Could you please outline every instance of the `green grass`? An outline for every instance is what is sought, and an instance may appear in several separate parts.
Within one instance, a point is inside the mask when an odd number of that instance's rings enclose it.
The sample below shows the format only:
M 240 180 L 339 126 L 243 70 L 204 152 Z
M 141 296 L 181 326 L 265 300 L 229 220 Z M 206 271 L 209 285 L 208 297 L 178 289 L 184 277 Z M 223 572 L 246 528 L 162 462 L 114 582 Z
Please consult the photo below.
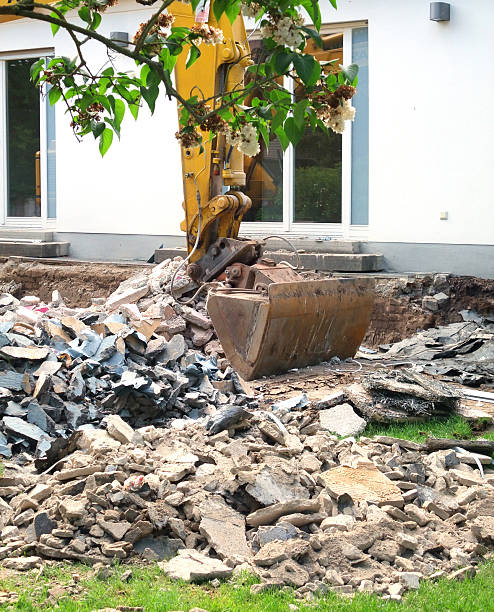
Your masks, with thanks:
M 463 417 L 457 416 L 453 416 L 444 420 L 432 420 L 421 423 L 408 423 L 387 425 L 371 424 L 365 430 L 363 435 L 370 437 L 378 435 L 384 435 L 419 442 L 425 441 L 428 436 L 439 438 L 449 438 L 468 439 L 479 437 L 494 440 L 494 431 L 474 432 L 471 426 Z
M 146 612 L 165 612 L 173 610 L 187 611 L 194 607 L 204 608 L 210 612 L 288 612 L 290 603 L 297 603 L 301 612 L 312 610 L 327 612 L 338 610 L 350 610 L 354 612 L 394 611 L 409 612 L 447 611 L 452 612 L 485 612 L 494 611 L 494 600 L 492 596 L 494 585 L 494 562 L 487 562 L 474 578 L 460 583 L 443 580 L 436 583 L 424 582 L 418 591 L 409 593 L 401 603 L 383 601 L 372 595 L 357 594 L 353 600 L 344 598 L 331 593 L 317 600 L 315 605 L 296 601 L 292 592 L 271 591 L 255 595 L 250 593 L 251 578 L 238 579 L 232 583 L 224 583 L 216 589 L 209 584 L 198 586 L 170 582 L 157 568 L 133 568 L 133 578 L 127 583 L 120 582 L 119 577 L 126 567 L 114 568 L 112 578 L 104 580 L 91 577 L 91 571 L 84 567 L 76 566 L 64 566 L 60 568 L 46 568 L 41 576 L 37 578 L 34 572 L 7 578 L 0 579 L 1 589 L 19 591 L 20 597 L 16 604 L 0 606 L 4 610 L 8 609 L 29 612 L 37 610 L 68 612 L 86 612 L 119 605 L 142 606 Z M 77 572 L 80 576 L 81 594 L 70 592 L 71 575 Z M 50 597 L 48 591 L 54 587 L 64 585 L 68 588 L 66 596 Z

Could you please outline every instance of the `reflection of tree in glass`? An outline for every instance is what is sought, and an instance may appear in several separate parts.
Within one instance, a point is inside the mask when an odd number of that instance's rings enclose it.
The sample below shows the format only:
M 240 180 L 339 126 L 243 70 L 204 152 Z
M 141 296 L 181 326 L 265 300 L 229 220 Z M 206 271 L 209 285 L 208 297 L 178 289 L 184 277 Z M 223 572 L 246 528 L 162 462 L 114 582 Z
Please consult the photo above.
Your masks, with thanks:
M 318 129 L 314 134 L 309 127 L 295 150 L 295 213 L 294 217 L 296 222 L 317 223 L 341 223 L 341 175 L 342 141 L 341 135 L 330 132 L 328 136 Z
M 40 121 L 39 92 L 30 79 L 30 67 L 37 60 L 31 58 L 7 61 L 7 118 L 8 132 L 7 136 L 8 148 L 8 180 L 9 202 L 8 212 L 9 216 L 40 216 L 40 208 L 35 202 L 36 190 L 36 174 L 35 157 L 40 148 Z

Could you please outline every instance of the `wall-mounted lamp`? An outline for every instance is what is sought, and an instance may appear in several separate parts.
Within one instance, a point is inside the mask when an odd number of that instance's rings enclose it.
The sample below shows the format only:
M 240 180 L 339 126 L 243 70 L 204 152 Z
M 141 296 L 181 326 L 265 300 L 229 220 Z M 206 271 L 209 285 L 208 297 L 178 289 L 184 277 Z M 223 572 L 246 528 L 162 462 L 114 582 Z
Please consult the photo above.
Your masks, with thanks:
M 129 45 L 129 36 L 128 32 L 111 32 L 110 34 L 110 38 L 113 42 L 119 46 L 126 47 L 130 46 Z
M 450 4 L 445 2 L 430 2 L 430 20 L 440 22 L 450 21 Z

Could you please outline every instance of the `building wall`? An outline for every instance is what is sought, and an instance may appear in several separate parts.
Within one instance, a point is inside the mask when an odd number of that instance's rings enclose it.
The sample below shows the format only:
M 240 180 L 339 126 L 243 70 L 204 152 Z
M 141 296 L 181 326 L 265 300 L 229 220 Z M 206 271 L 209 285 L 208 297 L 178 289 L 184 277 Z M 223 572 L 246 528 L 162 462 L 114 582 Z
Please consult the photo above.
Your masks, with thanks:
M 368 19 L 369 35 L 370 109 L 370 199 L 369 240 L 381 242 L 406 242 L 468 244 L 494 244 L 494 160 L 494 123 L 488 118 L 494 105 L 494 85 L 489 77 L 494 48 L 491 26 L 494 15 L 494 3 L 490 0 L 455 0 L 451 6 L 451 20 L 448 24 L 429 21 L 429 0 L 339 0 L 336 12 L 325 2 L 324 21 Z M 447 222 L 439 220 L 442 211 L 449 213 Z
M 369 20 L 370 111 L 369 240 L 376 244 L 409 243 L 464 245 L 486 245 L 494 243 L 494 124 L 489 117 L 494 104 L 494 85 L 489 77 L 494 48 L 491 26 L 494 15 L 494 2 L 488 0 L 454 0 L 450 22 L 442 24 L 429 21 L 429 0 L 339 0 L 336 12 L 323 0 L 323 21 L 327 23 Z M 180 236 L 182 189 L 179 148 L 173 136 L 176 129 L 176 106 L 163 98 L 153 118 L 144 110 L 136 124 L 129 114 L 124 120 L 121 143 L 116 142 L 102 161 L 93 138 L 78 144 L 70 130 L 63 106 L 57 104 L 57 232 L 67 237 L 72 233 Z M 45 24 L 21 20 L 0 25 L 0 52 L 54 46 L 56 54 L 74 55 L 69 38 L 61 31 L 54 39 Z M 104 20 L 105 31 L 128 31 L 131 37 L 148 12 L 131 0 L 121 0 L 119 7 L 108 12 Z M 85 52 L 95 64 L 104 62 L 104 53 L 95 44 Z M 447 212 L 448 220 L 440 221 L 440 212 Z
M 57 187 L 57 232 L 76 232 L 138 234 L 180 234 L 179 224 L 183 218 L 180 149 L 174 137 L 177 126 L 176 104 L 165 102 L 163 96 L 163 103 L 158 105 L 153 118 L 144 107 L 136 123 L 128 111 L 123 121 L 120 143 L 116 139 L 106 156 L 102 160 L 96 142 L 90 135 L 79 143 L 75 138 L 69 125 L 70 119 L 61 101 L 56 105 Z M 0 25 L 0 52 L 53 47 L 56 55 L 74 56 L 75 52 L 69 37 L 62 30 L 53 38 L 49 25 L 27 20 L 18 20 Z M 122 0 L 117 11 L 110 9 L 104 19 L 104 34 L 114 31 L 128 31 L 131 38 L 149 12 L 130 0 Z M 106 58 L 102 45 L 89 43 L 83 46 L 85 57 L 95 66 L 101 66 Z M 135 63 L 119 60 L 118 65 L 121 70 L 135 70 Z

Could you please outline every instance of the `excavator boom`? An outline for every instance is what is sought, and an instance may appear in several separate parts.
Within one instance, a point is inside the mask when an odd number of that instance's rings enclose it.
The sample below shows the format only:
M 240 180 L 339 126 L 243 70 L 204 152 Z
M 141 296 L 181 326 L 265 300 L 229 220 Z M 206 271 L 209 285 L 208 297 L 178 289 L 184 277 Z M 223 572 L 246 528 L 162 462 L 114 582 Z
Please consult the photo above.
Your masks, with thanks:
M 181 226 L 187 237 L 188 259 L 187 273 L 197 282 L 222 281 L 225 287 L 209 291 L 207 307 L 215 329 L 228 359 L 243 378 L 248 380 L 324 361 L 334 356 L 342 358 L 352 357 L 360 345 L 368 326 L 373 304 L 373 281 L 369 279 L 331 279 L 307 281 L 291 268 L 262 258 L 264 241 L 238 239 L 241 219 L 251 206 L 251 199 L 239 189 L 245 186 L 244 157 L 239 151 L 228 146 L 223 135 L 212 138 L 204 134 L 204 150 L 182 148 L 185 219 Z M 246 67 L 252 63 L 243 20 L 240 15 L 232 25 L 225 15 L 217 23 L 210 9 L 209 24 L 222 29 L 225 38 L 222 45 L 201 47 L 201 57 L 191 66 L 186 68 L 184 54 L 178 60 L 175 71 L 177 91 L 186 99 L 194 95 L 209 99 L 239 87 L 243 82 Z M 196 18 L 189 3 L 173 2 L 169 9 L 175 16 L 177 26 L 192 27 Z M 201 20 L 209 4 L 206 0 L 201 7 Z M 254 164 L 249 166 L 249 177 L 257 169 Z M 258 169 L 254 176 L 263 178 L 263 172 Z

